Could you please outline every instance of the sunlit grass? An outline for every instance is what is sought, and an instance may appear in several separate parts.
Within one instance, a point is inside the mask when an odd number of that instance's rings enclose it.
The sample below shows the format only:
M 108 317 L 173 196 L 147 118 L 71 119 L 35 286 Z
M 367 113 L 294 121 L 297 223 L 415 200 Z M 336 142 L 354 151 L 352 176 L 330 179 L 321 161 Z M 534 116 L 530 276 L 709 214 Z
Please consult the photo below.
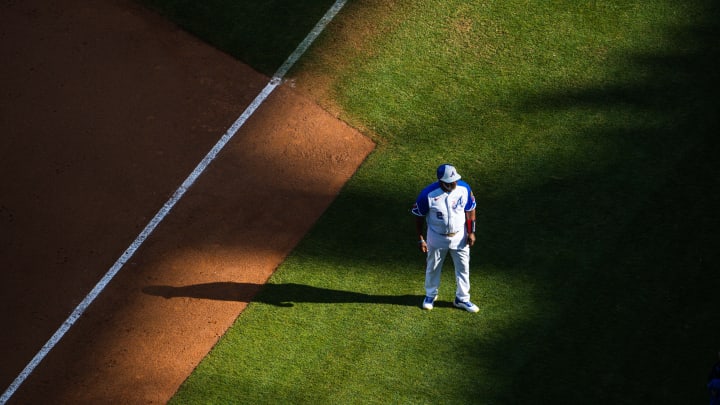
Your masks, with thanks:
M 703 378 L 716 353 L 720 333 L 712 300 L 720 283 L 717 268 L 718 185 L 717 151 L 718 113 L 712 90 L 718 83 L 718 8 L 712 1 L 432 1 L 350 2 L 292 74 L 298 88 L 372 137 L 379 145 L 326 213 L 174 398 L 175 403 L 684 403 L 705 401 Z M 436 165 L 454 162 L 478 196 L 478 243 L 472 254 L 472 294 L 482 311 L 474 316 L 450 307 L 454 291 L 452 269 L 445 271 L 439 306 L 430 313 L 421 311 L 423 264 L 415 245 L 409 208 L 420 188 L 432 180 Z M 233 43 L 232 32 L 216 29 L 212 38 L 228 36 L 226 44 Z

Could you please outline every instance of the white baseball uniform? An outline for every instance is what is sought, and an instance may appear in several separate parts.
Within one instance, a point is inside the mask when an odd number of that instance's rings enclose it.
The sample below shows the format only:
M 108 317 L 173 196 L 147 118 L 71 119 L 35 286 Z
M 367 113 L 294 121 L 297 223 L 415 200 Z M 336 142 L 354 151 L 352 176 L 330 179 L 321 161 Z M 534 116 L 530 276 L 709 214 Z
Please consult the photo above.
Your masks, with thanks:
M 417 216 L 425 216 L 428 230 L 426 239 L 428 248 L 425 283 L 426 297 L 436 297 L 440 286 L 441 272 L 444 261 L 449 252 L 454 264 L 457 285 L 456 298 L 463 302 L 470 301 L 470 286 L 469 273 L 470 249 L 467 243 L 466 211 L 471 211 L 475 209 L 476 203 L 470 187 L 466 182 L 459 180 L 456 188 L 450 191 L 443 190 L 438 181 L 422 190 L 413 206 L 412 213 Z

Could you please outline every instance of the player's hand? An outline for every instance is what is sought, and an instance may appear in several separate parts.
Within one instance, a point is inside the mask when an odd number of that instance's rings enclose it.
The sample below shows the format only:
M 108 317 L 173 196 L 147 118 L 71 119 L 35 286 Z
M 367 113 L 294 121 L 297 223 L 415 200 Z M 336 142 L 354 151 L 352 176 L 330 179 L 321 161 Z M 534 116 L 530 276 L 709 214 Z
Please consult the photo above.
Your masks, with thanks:
M 419 247 L 422 253 L 427 253 L 428 251 L 428 247 L 426 242 L 425 241 L 421 241 L 419 244 Z
M 467 242 L 470 247 L 471 247 L 475 244 L 476 238 L 475 234 L 473 233 L 469 233 L 471 234 L 468 234 Z

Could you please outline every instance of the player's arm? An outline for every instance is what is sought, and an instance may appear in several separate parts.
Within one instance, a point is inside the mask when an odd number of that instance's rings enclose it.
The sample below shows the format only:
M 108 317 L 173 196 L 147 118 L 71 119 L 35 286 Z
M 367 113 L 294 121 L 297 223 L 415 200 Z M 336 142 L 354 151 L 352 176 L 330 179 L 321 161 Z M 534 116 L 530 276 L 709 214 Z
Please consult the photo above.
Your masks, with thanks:
M 415 217 L 416 235 L 417 242 L 420 250 L 424 253 L 428 252 L 427 244 L 424 238 L 425 230 L 425 226 L 426 222 L 425 217 L 428 211 L 427 198 L 421 194 L 413 205 L 411 212 Z
M 465 211 L 466 219 L 466 223 L 468 238 L 468 242 L 469 246 L 473 246 L 476 240 L 475 229 L 476 219 L 476 215 L 475 208 L 469 211 Z
M 414 205 L 411 211 L 415 218 L 416 236 L 417 241 L 419 248 L 423 253 L 427 253 L 428 249 L 427 244 L 424 238 L 425 230 L 424 232 L 425 224 L 425 214 L 428 212 L 423 203 L 423 200 L 419 199 Z
M 475 232 L 476 222 L 476 202 L 474 194 L 467 185 L 468 195 L 468 199 L 465 208 L 466 223 L 467 239 L 469 246 L 473 246 L 476 240 Z
M 425 218 L 420 216 L 415 216 L 416 233 L 418 242 L 418 246 L 423 253 L 427 253 L 428 250 L 426 242 L 424 238 L 424 234 Z

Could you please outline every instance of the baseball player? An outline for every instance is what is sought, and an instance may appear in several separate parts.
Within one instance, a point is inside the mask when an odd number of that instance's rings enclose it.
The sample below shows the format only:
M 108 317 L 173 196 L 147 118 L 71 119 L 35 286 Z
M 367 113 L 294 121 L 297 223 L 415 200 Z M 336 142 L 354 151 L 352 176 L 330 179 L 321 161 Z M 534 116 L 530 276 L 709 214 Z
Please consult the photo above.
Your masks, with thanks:
M 452 258 L 454 264 L 457 286 L 454 306 L 470 312 L 478 312 L 479 308 L 470 301 L 470 287 L 469 272 L 470 248 L 475 242 L 475 214 L 476 202 L 470 187 L 461 177 L 454 166 L 444 163 L 437 168 L 437 182 L 430 184 L 421 191 L 411 211 L 416 217 L 416 228 L 420 250 L 427 255 L 425 282 L 426 295 L 422 305 L 422 309 L 431 310 L 437 297 L 440 283 L 442 267 L 448 252 Z M 427 239 L 424 238 L 424 224 L 427 224 Z

